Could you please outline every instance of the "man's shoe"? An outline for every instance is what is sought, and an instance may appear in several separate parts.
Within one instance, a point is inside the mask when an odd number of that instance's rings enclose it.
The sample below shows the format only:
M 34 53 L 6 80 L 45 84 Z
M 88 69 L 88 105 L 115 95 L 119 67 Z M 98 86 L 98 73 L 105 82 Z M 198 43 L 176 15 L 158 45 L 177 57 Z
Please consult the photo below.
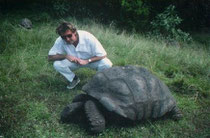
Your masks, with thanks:
M 73 89 L 75 86 L 76 88 L 76 86 L 80 81 L 80 80 L 76 75 L 73 80 L 67 87 L 67 89 Z

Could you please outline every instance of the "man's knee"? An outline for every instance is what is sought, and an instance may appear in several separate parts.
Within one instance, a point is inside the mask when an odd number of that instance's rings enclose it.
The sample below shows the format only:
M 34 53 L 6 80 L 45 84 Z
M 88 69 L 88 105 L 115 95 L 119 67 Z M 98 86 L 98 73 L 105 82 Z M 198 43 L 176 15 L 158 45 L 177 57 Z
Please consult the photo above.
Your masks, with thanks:
M 53 66 L 56 70 L 59 70 L 62 66 L 61 61 L 54 61 Z
M 68 60 L 63 60 L 59 61 L 54 61 L 53 66 L 57 71 L 62 70 L 76 70 L 78 68 L 77 64 L 69 62 Z
M 113 64 L 112 63 L 109 59 L 104 59 L 106 60 L 102 60 L 97 69 L 99 71 L 101 71 L 108 68 L 111 68 Z
M 109 68 L 113 67 L 112 66 L 112 63 L 111 62 L 109 63 L 104 64 L 104 69 Z

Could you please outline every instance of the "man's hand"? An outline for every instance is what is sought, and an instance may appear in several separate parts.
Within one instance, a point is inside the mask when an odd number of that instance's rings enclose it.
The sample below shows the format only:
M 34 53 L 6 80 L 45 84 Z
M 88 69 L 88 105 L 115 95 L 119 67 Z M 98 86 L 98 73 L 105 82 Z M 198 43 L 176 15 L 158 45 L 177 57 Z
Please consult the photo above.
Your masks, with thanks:
M 74 62 L 81 65 L 85 65 L 89 63 L 88 60 L 84 60 L 70 55 L 66 55 L 66 60 L 67 58 L 70 62 Z
M 71 62 L 79 63 L 79 61 L 80 59 L 76 57 L 70 55 L 66 55 L 66 59 L 67 59 Z
M 86 60 L 80 59 L 78 57 L 77 63 L 81 65 L 85 65 L 90 63 L 89 62 L 87 58 Z M 107 55 L 99 57 L 96 56 L 91 58 L 91 62 L 99 61 L 100 60 L 105 58 L 106 56 Z
M 79 59 L 78 62 L 80 65 L 85 65 L 89 63 L 89 61 L 87 60 Z

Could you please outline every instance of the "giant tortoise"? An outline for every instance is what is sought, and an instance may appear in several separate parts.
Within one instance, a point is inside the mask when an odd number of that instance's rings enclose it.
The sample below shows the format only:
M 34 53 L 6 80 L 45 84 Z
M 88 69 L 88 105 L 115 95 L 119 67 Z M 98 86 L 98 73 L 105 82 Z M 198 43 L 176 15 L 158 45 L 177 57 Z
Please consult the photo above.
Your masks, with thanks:
M 27 18 L 23 18 L 22 20 L 21 18 L 20 25 L 21 26 L 27 29 L 31 29 L 32 28 L 32 24 L 31 20 L 30 20 Z
M 180 119 L 182 115 L 176 104 L 175 100 L 171 94 L 168 87 L 155 76 L 146 69 L 142 67 L 132 66 L 117 66 L 107 69 L 101 72 L 97 72 L 89 82 L 82 87 L 82 90 L 86 93 L 78 95 L 74 98 L 72 103 L 66 106 L 61 113 L 61 121 L 65 122 L 68 120 L 74 120 L 74 115 L 79 116 L 78 111 L 84 111 L 89 123 L 90 132 L 97 133 L 102 132 L 105 128 L 105 123 L 107 118 L 114 117 L 123 119 L 128 120 L 136 121 L 151 118 L 157 118 L 161 117 L 167 113 L 169 113 L 173 119 Z M 107 115 L 106 113 L 110 113 Z

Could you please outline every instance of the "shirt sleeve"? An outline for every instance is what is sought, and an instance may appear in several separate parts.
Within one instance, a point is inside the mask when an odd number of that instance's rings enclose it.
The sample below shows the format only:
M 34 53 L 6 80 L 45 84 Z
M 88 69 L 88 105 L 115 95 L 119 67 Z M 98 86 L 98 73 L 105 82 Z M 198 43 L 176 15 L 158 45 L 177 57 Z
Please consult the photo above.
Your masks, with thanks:
M 92 49 L 91 47 L 93 55 L 96 56 L 105 56 L 107 54 L 101 43 L 99 42 L 97 38 L 95 38 L 92 34 L 90 41 L 91 46 L 92 44 Z
M 58 37 L 55 42 L 53 46 L 50 50 L 48 54 L 49 55 L 63 54 L 65 54 L 65 50 L 64 50 L 63 46 L 62 42 L 63 43 L 60 37 Z

